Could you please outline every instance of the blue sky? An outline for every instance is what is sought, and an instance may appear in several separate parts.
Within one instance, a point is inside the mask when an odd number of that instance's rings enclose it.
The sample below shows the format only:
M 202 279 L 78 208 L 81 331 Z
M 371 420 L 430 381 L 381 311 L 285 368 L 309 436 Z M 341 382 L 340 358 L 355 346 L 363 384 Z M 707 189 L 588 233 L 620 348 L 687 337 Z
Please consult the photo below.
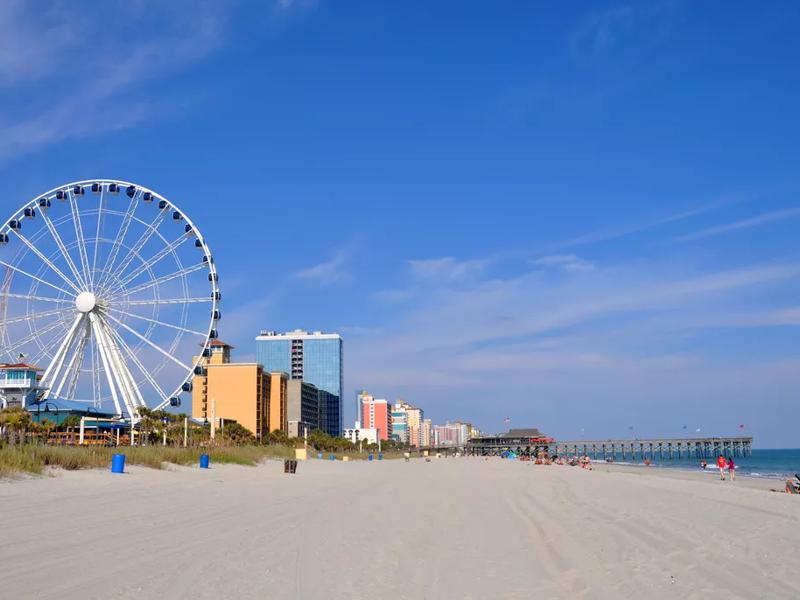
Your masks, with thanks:
M 275 2 L 28 2 L 0 1 L 0 178 L 6 212 L 62 182 L 109 176 L 139 182 L 176 201 L 205 233 L 214 252 L 224 293 L 222 337 L 236 346 L 239 359 L 253 358 L 257 330 L 302 328 L 340 331 L 346 340 L 346 420 L 352 419 L 354 389 L 419 403 L 434 420 L 466 419 L 487 430 L 500 430 L 507 415 L 514 425 L 536 425 L 561 439 L 623 435 L 678 435 L 686 428 L 731 435 L 743 423 L 761 446 L 796 446 L 800 360 L 799 145 L 800 7 L 793 3 L 588 2 L 562 7 L 530 2 L 349 2 L 286 0 Z

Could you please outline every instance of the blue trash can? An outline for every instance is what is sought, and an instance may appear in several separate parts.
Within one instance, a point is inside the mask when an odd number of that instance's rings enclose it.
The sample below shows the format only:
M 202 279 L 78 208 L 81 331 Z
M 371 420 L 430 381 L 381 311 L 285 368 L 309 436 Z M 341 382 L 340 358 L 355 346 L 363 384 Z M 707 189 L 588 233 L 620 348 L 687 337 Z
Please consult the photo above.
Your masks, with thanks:
M 384 454 L 380 453 L 378 455 L 378 460 L 383 460 L 383 455 Z
M 199 464 L 200 468 L 204 469 L 208 469 L 209 468 L 210 458 L 208 454 L 202 454 L 200 455 Z
M 373 454 L 370 453 L 368 456 L 368 461 L 372 461 L 374 457 L 373 458 Z
M 124 473 L 126 454 L 115 454 L 112 456 L 111 473 Z
M 330 453 L 329 456 L 329 460 L 335 460 L 335 455 L 332 453 Z

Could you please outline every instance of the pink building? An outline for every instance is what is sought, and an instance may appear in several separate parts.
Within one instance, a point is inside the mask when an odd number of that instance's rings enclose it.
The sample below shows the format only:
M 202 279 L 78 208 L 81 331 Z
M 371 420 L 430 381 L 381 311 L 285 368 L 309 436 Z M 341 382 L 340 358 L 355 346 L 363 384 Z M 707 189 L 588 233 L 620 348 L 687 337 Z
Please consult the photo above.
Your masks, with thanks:
M 446 425 L 434 427 L 434 445 L 438 447 L 443 446 L 455 446 L 460 444 L 459 436 L 459 428 L 454 425 L 446 424 Z
M 361 410 L 362 420 L 361 427 L 365 429 L 378 429 L 378 438 L 384 441 L 390 439 L 392 432 L 391 408 L 385 399 L 376 399 L 372 396 L 362 392 L 361 397 Z

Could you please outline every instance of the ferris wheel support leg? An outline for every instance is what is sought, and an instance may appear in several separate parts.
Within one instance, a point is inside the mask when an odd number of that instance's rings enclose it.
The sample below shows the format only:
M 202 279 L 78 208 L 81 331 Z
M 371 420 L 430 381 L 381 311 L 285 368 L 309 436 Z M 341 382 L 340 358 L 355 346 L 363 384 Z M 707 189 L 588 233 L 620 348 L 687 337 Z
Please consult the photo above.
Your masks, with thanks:
M 102 342 L 104 346 L 125 407 L 133 423 L 138 422 L 139 418 L 137 407 L 145 405 L 134 380 L 121 357 L 120 351 L 111 334 L 108 326 L 101 315 L 96 318 L 96 329 L 102 337 Z
M 166 398 L 167 395 L 150 374 L 145 366 L 138 359 L 134 353 L 118 332 L 116 332 L 113 328 L 109 327 L 109 330 L 119 345 L 128 355 L 130 359 L 137 367 L 148 382 L 159 395 L 162 398 Z M 157 406 L 155 410 L 159 410 L 165 407 L 169 400 L 167 399 Z M 146 402 L 145 404 L 142 398 L 142 406 L 146 406 Z
M 105 345 L 101 336 L 97 319 L 93 313 L 89 313 L 90 322 L 97 344 L 100 356 L 107 378 L 113 401 L 115 405 L 117 415 L 122 416 L 122 412 L 114 380 L 106 352 Z
M 51 387 L 46 384 L 50 379 L 55 380 L 60 370 L 66 356 L 67 351 L 71 344 L 76 330 L 84 317 L 84 314 L 79 314 L 76 318 L 64 339 L 55 354 L 53 359 L 42 377 L 41 382 L 42 387 Z
M 60 382 L 55 391 L 55 396 L 59 397 L 66 382 L 69 378 L 69 376 L 75 367 L 75 363 L 80 359 L 82 360 L 84 343 L 86 334 L 84 332 L 84 335 L 78 343 L 68 363 L 61 376 Z M 55 380 L 55 373 L 54 375 L 54 382 Z
M 108 323 L 101 317 L 100 320 L 104 327 L 106 336 L 114 352 L 114 358 L 117 362 L 120 372 L 123 376 L 129 390 L 131 392 L 130 397 L 134 407 L 147 406 L 147 404 L 144 400 L 134 377 L 125 361 L 125 357 L 120 349 L 120 345 L 113 335 L 114 331 Z

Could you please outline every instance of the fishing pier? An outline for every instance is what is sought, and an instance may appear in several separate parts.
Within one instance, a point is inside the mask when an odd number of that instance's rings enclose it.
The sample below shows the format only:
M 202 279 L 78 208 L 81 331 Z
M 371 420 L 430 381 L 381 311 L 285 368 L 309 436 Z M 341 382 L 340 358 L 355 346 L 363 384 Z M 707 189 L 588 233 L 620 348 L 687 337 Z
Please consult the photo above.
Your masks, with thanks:
M 596 460 L 669 460 L 714 458 L 720 455 L 736 457 L 744 457 L 751 456 L 753 438 L 748 436 L 730 437 L 656 438 L 558 441 L 543 434 L 535 428 L 513 429 L 506 433 L 469 439 L 464 450 L 468 455 L 483 456 L 500 456 L 506 453 L 514 453 L 520 456 L 536 456 L 543 451 L 551 456 L 588 456 Z
M 619 439 L 609 440 L 601 440 L 559 441 L 549 445 L 548 454 L 589 456 L 594 459 L 636 459 L 667 460 L 684 458 L 689 459 L 713 458 L 720 455 L 738 457 L 751 456 L 753 437 L 704 437 L 700 438 L 664 438 L 623 440 Z

